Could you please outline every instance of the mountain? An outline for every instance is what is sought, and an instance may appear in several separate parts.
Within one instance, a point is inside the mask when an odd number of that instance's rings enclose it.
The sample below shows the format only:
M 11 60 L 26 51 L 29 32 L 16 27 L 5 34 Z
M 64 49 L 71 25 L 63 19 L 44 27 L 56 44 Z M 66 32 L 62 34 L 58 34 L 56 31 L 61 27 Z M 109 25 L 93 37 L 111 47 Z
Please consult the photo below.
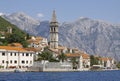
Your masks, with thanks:
M 39 26 L 37 26 L 35 30 L 39 33 L 38 34 L 36 34 L 47 38 L 49 37 L 49 21 L 41 21 Z
M 87 53 L 92 54 L 96 54 L 104 56 L 110 56 L 115 57 L 115 58 L 120 60 L 120 25 L 116 25 L 109 23 L 101 21 L 95 20 L 88 18 L 84 18 L 82 17 L 75 21 L 70 23 L 63 23 L 60 27 L 60 32 L 63 32 L 61 33 L 60 34 L 60 43 L 61 41 L 63 45 L 67 45 L 69 47 L 77 47 L 81 49 L 86 51 Z M 67 42 L 64 41 L 66 40 Z
M 5 33 L 9 30 L 7 29 L 11 27 L 13 31 L 11 32 L 13 33 L 17 33 L 15 32 L 20 33 L 22 33 L 20 34 L 26 35 L 26 33 L 19 29 L 16 25 L 12 24 L 0 16 L 0 32 L 5 32 Z
M 21 29 L 31 34 L 35 34 L 36 36 L 37 32 L 38 31 L 34 30 L 36 26 L 37 27 L 40 23 L 40 22 L 27 15 L 23 12 L 17 12 L 15 13 L 14 13 L 10 15 L 3 15 L 2 17 L 7 20 L 11 22 L 11 23 L 16 25 Z
M 95 20 L 88 18 L 85 17 L 81 17 L 75 21 L 71 22 L 65 22 L 60 24 L 59 29 L 59 44 L 69 47 L 76 47 L 80 49 L 85 51 L 90 54 L 97 54 L 103 56 L 110 56 L 114 57 L 118 60 L 120 60 L 120 25 L 108 23 L 103 21 Z M 10 16 L 4 17 L 6 19 L 18 26 L 25 31 L 29 32 L 31 34 L 44 36 L 49 38 L 49 21 L 43 21 L 39 22 L 33 19 L 33 21 L 35 21 L 37 22 L 33 24 L 31 21 L 31 23 L 25 22 L 26 16 L 25 19 L 22 20 L 20 15 L 20 17 L 17 16 L 18 20 L 21 20 L 19 21 L 18 21 L 14 18 L 17 15 L 11 14 L 14 16 Z M 14 17 L 13 18 L 10 19 L 10 17 Z M 30 18 L 30 22 L 31 20 L 33 18 Z M 24 26 L 22 25 L 23 23 L 24 25 Z M 29 19 L 28 20 L 29 22 Z M 30 25 L 27 25 L 28 24 Z

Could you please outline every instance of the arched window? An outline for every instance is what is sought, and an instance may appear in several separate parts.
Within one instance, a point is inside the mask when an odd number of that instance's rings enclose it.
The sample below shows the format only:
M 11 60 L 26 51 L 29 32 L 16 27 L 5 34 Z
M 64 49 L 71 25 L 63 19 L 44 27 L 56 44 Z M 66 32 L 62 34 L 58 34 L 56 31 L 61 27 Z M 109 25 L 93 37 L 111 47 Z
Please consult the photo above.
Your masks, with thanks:
M 54 33 L 56 31 L 54 26 Z

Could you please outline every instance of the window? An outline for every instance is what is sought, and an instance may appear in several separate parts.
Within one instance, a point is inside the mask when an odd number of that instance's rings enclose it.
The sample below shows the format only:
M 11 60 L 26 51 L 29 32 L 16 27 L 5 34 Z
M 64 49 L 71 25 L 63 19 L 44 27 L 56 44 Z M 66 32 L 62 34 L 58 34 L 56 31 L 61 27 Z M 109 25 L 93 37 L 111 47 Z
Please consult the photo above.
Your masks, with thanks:
M 12 53 L 10 53 L 10 56 L 12 56 Z
M 26 61 L 22 60 L 22 64 L 26 63 L 24 62 Z
M 32 64 L 32 61 L 30 61 L 30 64 Z
M 3 59 L 2 61 L 3 65 L 5 61 Z
M 2 56 L 5 56 L 5 52 L 2 52 Z
M 14 56 L 16 56 L 16 53 L 14 53 Z
M 26 52 L 26 56 L 29 56 L 28 52 L 27 54 Z
M 24 53 L 22 53 L 22 56 L 24 56 Z
M 54 27 L 54 32 L 56 32 L 55 28 Z
M 14 63 L 16 64 L 17 62 L 15 59 Z
M 9 64 L 9 61 L 6 61 L 6 64 Z
M 26 64 L 28 64 L 28 61 L 26 61 Z
M 12 64 L 12 60 L 10 60 L 11 65 Z

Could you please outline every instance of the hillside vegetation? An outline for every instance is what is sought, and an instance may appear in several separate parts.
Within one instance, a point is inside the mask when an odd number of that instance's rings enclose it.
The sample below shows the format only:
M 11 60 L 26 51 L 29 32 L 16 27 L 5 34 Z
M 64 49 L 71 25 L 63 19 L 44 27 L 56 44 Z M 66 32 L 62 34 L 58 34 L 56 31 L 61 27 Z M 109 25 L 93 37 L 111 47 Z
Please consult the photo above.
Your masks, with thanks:
M 10 43 L 19 42 L 20 43 L 25 47 L 27 47 L 27 41 L 25 39 L 26 36 L 29 36 L 27 34 L 14 25 L 7 21 L 1 17 L 0 18 L 0 45 L 6 45 Z M 12 33 L 8 32 L 8 28 L 11 28 L 12 29 Z

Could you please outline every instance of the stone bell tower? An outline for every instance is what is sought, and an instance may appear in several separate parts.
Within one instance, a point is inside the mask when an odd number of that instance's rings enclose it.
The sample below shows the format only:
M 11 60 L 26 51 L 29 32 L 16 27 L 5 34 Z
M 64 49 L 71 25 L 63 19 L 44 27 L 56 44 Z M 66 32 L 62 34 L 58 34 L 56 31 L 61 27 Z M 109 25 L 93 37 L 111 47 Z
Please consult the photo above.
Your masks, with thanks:
M 54 9 L 52 16 L 52 19 L 50 23 L 50 48 L 55 49 L 57 50 L 58 48 L 58 23 L 56 19 L 56 14 Z

